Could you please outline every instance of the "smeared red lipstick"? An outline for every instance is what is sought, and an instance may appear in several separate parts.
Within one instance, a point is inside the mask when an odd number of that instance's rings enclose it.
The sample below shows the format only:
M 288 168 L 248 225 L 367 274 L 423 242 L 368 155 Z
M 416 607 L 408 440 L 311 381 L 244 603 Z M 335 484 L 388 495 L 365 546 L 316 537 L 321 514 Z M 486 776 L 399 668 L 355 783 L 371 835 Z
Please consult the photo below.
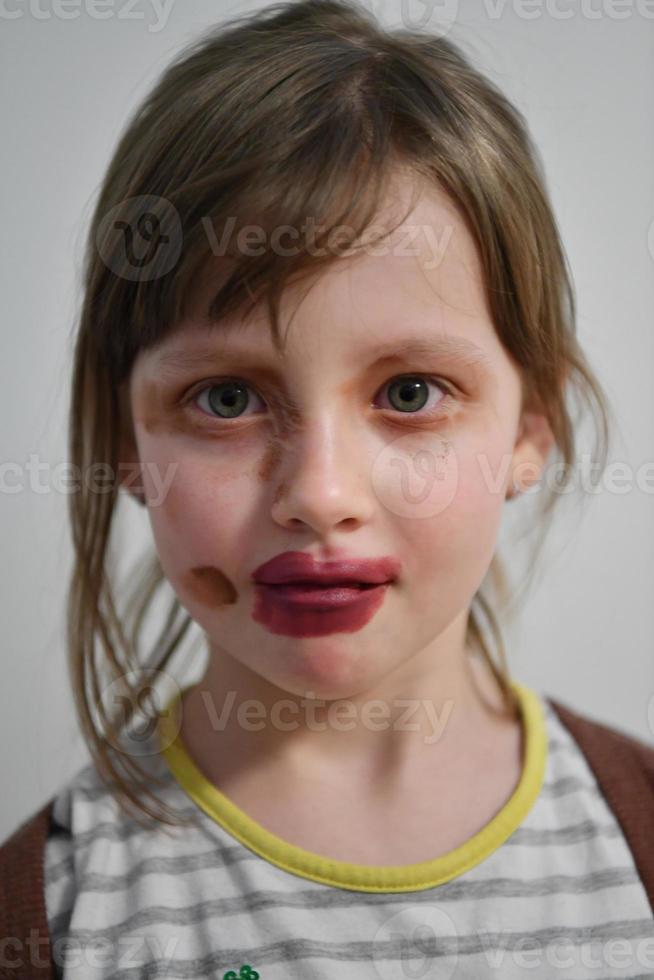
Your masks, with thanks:
M 298 637 L 322 636 L 337 632 L 355 632 L 367 624 L 382 604 L 389 584 L 396 579 L 400 566 L 396 559 L 389 557 L 322 562 L 303 552 L 285 552 L 260 566 L 253 572 L 252 579 L 255 584 L 256 596 L 253 618 L 274 633 Z

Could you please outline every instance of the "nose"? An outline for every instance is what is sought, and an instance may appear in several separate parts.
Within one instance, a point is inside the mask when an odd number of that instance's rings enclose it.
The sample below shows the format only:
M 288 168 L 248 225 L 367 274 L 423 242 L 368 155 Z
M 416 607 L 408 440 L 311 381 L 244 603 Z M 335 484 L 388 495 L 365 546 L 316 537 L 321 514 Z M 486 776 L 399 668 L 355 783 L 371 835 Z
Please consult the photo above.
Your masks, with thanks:
M 277 484 L 273 497 L 272 516 L 276 523 L 290 530 L 305 530 L 309 528 L 322 536 L 337 528 L 352 530 L 370 520 L 374 507 L 373 493 L 370 484 L 370 466 L 362 447 L 360 430 L 345 431 L 335 418 L 322 416 L 305 422 L 300 430 L 281 442 L 280 457 L 276 471 Z

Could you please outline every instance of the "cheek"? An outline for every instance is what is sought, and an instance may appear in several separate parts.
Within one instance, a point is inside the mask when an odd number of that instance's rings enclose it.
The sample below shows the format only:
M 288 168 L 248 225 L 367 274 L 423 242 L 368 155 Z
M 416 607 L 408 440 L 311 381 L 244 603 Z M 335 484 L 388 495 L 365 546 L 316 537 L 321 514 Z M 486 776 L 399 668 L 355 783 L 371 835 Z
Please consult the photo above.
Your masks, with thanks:
M 504 441 L 473 433 L 452 436 L 436 433 L 411 432 L 395 438 L 386 444 L 375 458 L 372 471 L 372 482 L 375 495 L 387 513 L 424 527 L 442 517 L 445 524 L 457 514 L 473 516 L 479 507 L 485 513 L 500 509 L 504 499 L 502 488 L 506 478 L 501 465 Z M 505 467 L 510 457 L 504 460 Z
M 505 476 L 504 468 L 508 463 L 503 440 L 456 439 L 436 438 L 429 444 L 422 438 L 420 447 L 403 436 L 405 452 L 396 458 L 394 468 L 397 476 L 386 485 L 386 496 L 390 508 L 399 518 L 404 548 L 419 581 L 422 571 L 425 582 L 437 580 L 444 593 L 451 591 L 462 598 L 470 597 L 476 591 L 491 562 L 503 513 Z
M 460 447 L 457 453 L 457 486 L 451 504 L 444 513 L 452 512 L 452 519 L 460 523 L 464 522 L 473 527 L 477 524 L 481 528 L 489 523 L 495 526 L 501 518 L 505 499 L 505 490 L 511 457 L 509 453 L 505 453 L 503 444 L 495 445 L 487 441 L 481 450 L 476 443 L 473 447 Z
M 164 572 L 175 589 L 201 603 L 215 606 L 217 598 L 223 602 L 236 600 L 235 589 L 230 577 L 230 569 L 242 568 L 240 551 L 248 536 L 247 530 L 252 524 L 257 503 L 257 479 L 234 460 L 207 460 L 207 450 L 202 454 L 184 453 L 164 439 L 150 440 L 146 438 L 142 440 L 141 458 L 149 461 L 143 470 L 143 482 L 148 502 L 148 514 L 157 550 Z M 162 474 L 173 472 L 162 491 Z

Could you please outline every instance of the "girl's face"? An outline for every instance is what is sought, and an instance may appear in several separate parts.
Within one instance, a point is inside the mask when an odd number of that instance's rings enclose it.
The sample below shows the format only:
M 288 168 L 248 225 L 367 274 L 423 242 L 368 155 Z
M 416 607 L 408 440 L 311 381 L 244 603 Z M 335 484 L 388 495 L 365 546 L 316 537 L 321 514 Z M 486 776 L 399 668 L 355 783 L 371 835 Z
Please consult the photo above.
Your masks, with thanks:
M 388 242 L 335 262 L 320 279 L 283 297 L 282 332 L 293 315 L 283 355 L 276 353 L 264 316 L 247 323 L 229 322 L 209 330 L 199 318 L 187 320 L 158 347 L 141 353 L 134 366 L 129 387 L 134 436 L 154 538 L 164 572 L 185 608 L 209 636 L 210 644 L 286 692 L 338 699 L 364 691 L 429 647 L 437 650 L 456 625 L 465 623 L 470 603 L 491 562 L 506 494 L 518 462 L 534 458 L 534 448 L 521 427 L 521 389 L 518 371 L 498 340 L 485 304 L 479 261 L 470 235 L 446 196 L 430 189 Z M 322 561 L 388 557 L 394 561 L 394 581 L 346 609 L 289 606 L 250 578 L 256 568 L 279 553 L 300 552 Z M 406 208 L 408 184 L 399 183 L 397 201 Z

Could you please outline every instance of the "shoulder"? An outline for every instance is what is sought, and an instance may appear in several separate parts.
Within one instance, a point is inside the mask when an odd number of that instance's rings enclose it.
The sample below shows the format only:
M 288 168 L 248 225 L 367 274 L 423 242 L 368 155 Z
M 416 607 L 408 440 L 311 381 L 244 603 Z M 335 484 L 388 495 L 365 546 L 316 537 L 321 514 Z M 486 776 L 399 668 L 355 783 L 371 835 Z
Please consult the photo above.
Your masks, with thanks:
M 92 762 L 88 762 L 64 783 L 39 809 L 30 813 L 0 845 L 0 935 L 13 937 L 16 956 L 23 949 L 28 957 L 35 929 L 44 957 L 52 960 L 54 943 L 65 934 L 87 874 L 106 865 L 113 867 L 117 850 L 129 864 L 138 857 L 138 844 L 143 841 L 143 826 L 159 827 L 157 821 L 137 821 L 126 813 Z M 142 771 L 162 773 L 165 769 L 154 756 L 141 760 Z M 167 783 L 172 789 L 172 778 Z
M 654 747 L 614 726 L 598 721 L 550 696 L 546 696 L 547 701 L 580 749 L 595 777 L 599 787 L 622 829 L 647 882 L 650 894 L 654 896 L 654 861 L 651 860 L 649 842 L 654 821 Z
M 654 826 L 654 747 L 614 726 L 598 721 L 546 694 L 546 700 L 579 747 L 595 777 L 601 792 L 621 828 L 632 855 L 653 911 L 654 907 L 654 860 L 651 847 L 652 830 Z
M 10 887 L 14 870 L 26 864 L 35 864 L 48 836 L 51 825 L 53 803 L 56 798 L 52 797 L 36 811 L 29 814 L 0 845 L 0 894 L 6 895 L 8 887 Z
M 37 810 L 30 812 L 0 845 L 0 896 L 4 901 L 0 901 L 0 906 L 6 909 L 15 908 L 17 900 L 21 900 L 19 914 L 25 915 L 29 904 L 38 916 L 41 910 L 41 899 L 47 883 L 47 859 L 48 849 L 55 841 L 58 847 L 64 846 L 71 840 L 74 824 L 73 815 L 76 797 L 94 783 L 94 770 L 90 764 L 82 768 Z
M 638 771 L 638 783 L 644 786 L 648 785 L 654 794 L 654 744 L 649 744 L 617 727 L 599 721 L 555 698 L 545 694 L 545 699 L 571 734 L 591 763 L 593 768 L 601 767 L 611 772 L 618 771 L 619 767 L 627 766 L 630 773 Z
M 0 846 L 0 936 L 11 937 L 12 966 L 27 966 L 35 941 L 39 944 L 46 963 L 51 963 L 50 937 L 44 898 L 44 851 L 51 824 L 53 797 L 37 811 L 29 815 Z
M 49 887 L 51 866 L 57 865 L 57 878 L 61 878 L 65 870 L 74 871 L 68 856 L 102 836 L 119 839 L 134 822 L 119 803 L 114 792 L 101 776 L 93 762 L 89 761 L 60 786 L 56 793 L 23 820 L 0 845 L 0 896 L 11 900 L 16 888 L 30 878 L 29 892 L 34 895 L 36 886 Z M 166 774 L 166 769 L 154 755 L 138 760 L 146 773 Z
M 108 821 L 116 821 L 115 803 L 109 790 L 102 783 L 94 767 L 89 764 L 82 768 L 37 810 L 30 812 L 0 845 L 0 936 L 11 937 L 12 968 L 38 967 L 33 958 L 36 949 L 39 975 L 50 977 L 58 976 L 55 956 L 56 940 L 65 933 L 75 899 L 77 880 L 74 857 L 79 837 L 100 814 Z

